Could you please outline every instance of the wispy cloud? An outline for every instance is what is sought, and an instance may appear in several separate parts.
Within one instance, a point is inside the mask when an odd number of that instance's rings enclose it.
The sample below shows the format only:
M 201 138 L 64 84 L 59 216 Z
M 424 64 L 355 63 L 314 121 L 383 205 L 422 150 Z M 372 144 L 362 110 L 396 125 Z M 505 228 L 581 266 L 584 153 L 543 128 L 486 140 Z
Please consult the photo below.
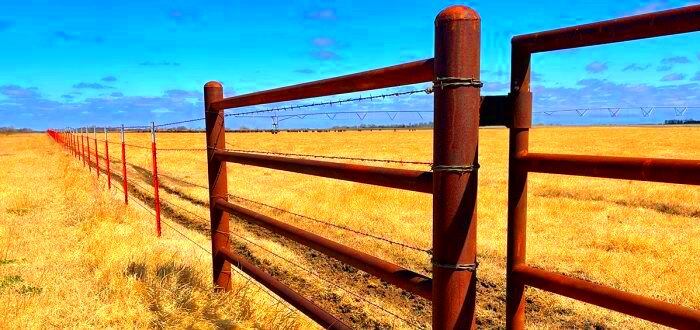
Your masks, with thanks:
M 684 56 L 672 56 L 674 57 L 669 57 L 662 59 L 661 63 L 667 65 L 680 64 L 684 64 L 691 63 L 691 61 L 688 57 Z
M 651 64 L 641 65 L 642 64 L 632 63 L 634 64 L 630 64 L 623 69 L 623 71 L 643 71 L 649 69 L 651 66 Z
M 662 65 L 658 67 L 657 66 L 657 71 L 661 72 L 670 71 L 673 67 L 670 65 Z
M 700 72 L 699 70 L 691 80 L 696 81 L 700 81 Z
M 21 99 L 34 98 L 39 96 L 38 92 L 36 87 L 31 87 L 27 88 L 16 85 L 5 85 L 0 87 L 0 94 L 5 96 L 10 99 Z
M 336 20 L 337 18 L 335 11 L 336 10 L 330 9 L 318 9 L 320 10 L 316 10 L 310 11 L 305 14 L 305 18 L 315 20 L 325 20 L 329 21 Z
M 677 73 L 672 73 L 662 77 L 661 81 L 666 82 L 683 80 L 686 76 L 685 74 Z
M 78 89 L 92 89 L 99 90 L 111 88 L 113 87 L 111 87 L 97 83 L 92 83 L 83 82 L 73 85 L 73 88 Z
M 331 38 L 323 37 L 317 37 L 312 40 L 312 44 L 315 46 L 320 47 L 326 47 L 331 46 L 335 44 L 335 40 Z
M 104 82 L 116 82 L 117 80 L 117 78 L 113 76 L 107 76 L 100 79 Z
M 312 56 L 318 59 L 323 60 L 332 60 L 339 59 L 340 57 L 336 52 L 329 50 L 317 50 L 311 52 Z
M 600 73 L 608 70 L 608 68 L 607 63 L 602 62 L 598 61 L 594 61 L 594 62 L 589 63 L 585 68 L 587 72 L 592 73 Z
M 112 97 L 122 97 L 125 95 L 121 92 L 114 92 L 109 95 Z
M 305 74 L 311 74 L 315 73 L 315 71 L 311 69 L 307 68 L 301 68 L 303 69 L 299 69 L 295 70 L 296 73 Z
M 160 66 L 180 66 L 181 64 L 177 62 L 163 61 L 155 62 L 149 61 L 145 61 L 138 64 L 141 66 L 155 67 Z

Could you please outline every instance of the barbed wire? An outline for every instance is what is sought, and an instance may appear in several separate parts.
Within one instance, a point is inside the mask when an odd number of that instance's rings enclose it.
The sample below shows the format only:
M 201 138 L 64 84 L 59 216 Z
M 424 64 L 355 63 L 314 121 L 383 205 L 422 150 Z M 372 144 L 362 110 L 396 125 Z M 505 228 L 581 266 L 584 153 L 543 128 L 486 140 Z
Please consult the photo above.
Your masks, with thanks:
M 331 223 L 330 222 L 317 219 L 280 208 L 275 206 L 236 195 L 228 194 L 229 197 L 268 208 L 310 221 L 323 224 L 328 226 L 347 231 L 363 236 L 381 241 L 408 249 L 429 254 L 430 256 L 432 254 L 432 250 L 417 247 L 376 235 L 364 232 L 348 227 Z M 169 175 L 164 175 L 159 173 L 159 177 L 164 177 L 173 180 L 177 180 L 192 186 L 208 190 L 209 188 L 205 186 Z M 190 211 L 181 207 L 177 206 L 181 209 L 192 214 L 195 214 Z M 147 190 L 139 185 L 135 185 L 145 190 Z
M 272 251 L 233 231 L 226 232 L 216 231 L 220 233 L 232 235 L 247 242 L 288 263 L 292 264 L 302 270 L 313 275 L 319 279 L 363 301 L 379 309 L 384 312 L 397 318 L 409 324 L 416 325 L 412 322 L 394 313 L 348 289 L 330 281 L 313 271 L 299 265 L 280 255 L 273 252 Z M 209 221 L 206 218 L 169 201 L 161 199 L 161 201 L 168 205 L 173 206 L 190 214 L 203 221 Z M 169 225 L 168 226 L 190 241 L 188 237 Z M 198 243 L 190 240 L 195 244 L 199 246 L 203 249 Z
M 173 226 L 165 219 L 161 219 L 161 222 L 184 238 L 189 241 L 202 250 L 212 256 L 212 252 Z M 291 311 L 296 313 L 298 311 L 286 302 L 279 299 L 275 294 L 271 292 L 260 283 L 255 282 L 256 285 L 264 292 L 280 304 L 284 306 Z M 135 199 L 137 205 L 138 205 L 152 215 L 156 214 L 149 208 L 140 202 L 138 198 Z M 232 269 L 249 280 L 251 283 L 250 277 L 242 271 L 236 267 L 232 267 Z M 117 187 L 117 191 L 118 190 L 123 193 L 123 191 Z
M 417 324 L 406 319 L 390 311 L 358 294 L 344 287 L 325 278 L 319 274 L 288 259 L 278 254 L 247 238 L 232 231 L 225 233 L 217 230 L 218 233 L 229 234 L 241 239 L 286 262 L 310 274 L 324 282 L 331 285 L 356 298 L 365 302 L 394 317 L 403 321 L 408 324 L 421 328 L 425 328 L 423 325 Z
M 178 121 L 165 123 L 155 125 L 156 128 L 180 124 L 188 123 L 198 121 L 207 119 L 204 117 L 200 117 L 202 118 L 196 118 L 185 120 Z
M 408 161 L 389 159 L 367 158 L 357 157 L 335 156 L 324 155 L 310 154 L 288 153 L 255 150 L 237 149 L 224 149 L 223 151 L 241 152 L 248 153 L 262 154 L 273 155 L 285 156 L 302 157 L 312 158 L 333 159 L 337 159 L 355 161 L 373 162 L 392 163 L 401 164 L 424 165 L 431 166 L 433 162 L 413 161 Z M 226 144 L 232 147 L 236 147 L 229 143 L 227 141 Z
M 252 200 L 239 196 L 231 194 L 228 194 L 229 197 L 240 200 L 260 206 L 262 206 L 300 218 L 332 227 L 350 232 L 355 234 L 382 241 L 391 244 L 416 251 L 425 253 L 431 255 L 432 251 L 429 249 L 425 249 L 409 245 L 405 243 L 395 241 L 376 235 L 364 232 L 344 226 L 331 223 L 330 222 L 317 219 L 280 208 L 264 203 Z
M 320 106 L 330 106 L 353 102 L 380 99 L 384 99 L 388 97 L 396 97 L 416 94 L 423 93 L 428 94 L 432 93 L 432 88 L 428 88 L 424 89 L 381 94 L 377 95 L 372 95 L 365 97 L 362 96 L 334 101 L 315 102 L 306 104 L 284 106 L 252 111 L 225 114 L 224 117 L 235 116 L 239 116 L 252 114 L 282 111 L 288 111 L 297 109 L 301 109 Z
M 277 118 L 278 123 L 279 122 L 291 119 L 304 119 L 311 116 L 325 116 L 332 120 L 336 119 L 337 115 L 350 114 L 355 114 L 361 121 L 371 114 L 387 114 L 392 121 L 400 114 L 406 114 L 410 113 L 419 115 L 421 119 L 424 119 L 422 113 L 434 113 L 434 110 L 376 110 L 374 111 L 348 111 L 326 112 L 316 112 L 292 114 L 280 115 L 245 115 L 237 116 L 237 118 L 259 118 L 272 119 Z
M 700 106 L 640 106 L 636 107 L 596 107 L 572 109 L 550 110 L 533 111 L 532 114 L 543 114 L 549 116 L 560 113 L 574 113 L 583 118 L 588 112 L 594 112 L 607 111 L 611 117 L 618 117 L 620 112 L 623 110 L 640 110 L 643 117 L 649 117 L 654 110 L 668 110 L 673 109 L 675 114 L 677 117 L 684 116 L 688 110 L 696 110 L 700 109 Z

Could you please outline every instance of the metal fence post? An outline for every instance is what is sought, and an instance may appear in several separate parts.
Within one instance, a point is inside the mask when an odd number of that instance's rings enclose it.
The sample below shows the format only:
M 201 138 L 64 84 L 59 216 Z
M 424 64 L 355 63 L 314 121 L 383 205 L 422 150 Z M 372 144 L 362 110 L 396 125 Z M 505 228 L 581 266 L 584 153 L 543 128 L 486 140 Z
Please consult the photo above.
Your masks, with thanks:
M 89 133 L 88 128 L 85 128 L 85 141 L 87 145 L 87 162 L 90 173 L 92 168 L 91 159 L 91 154 L 89 137 Z
M 154 193 L 154 206 L 155 210 L 156 230 L 157 236 L 160 237 L 161 235 L 161 217 L 160 210 L 159 189 L 159 185 L 157 167 L 156 144 L 156 136 L 155 125 L 153 121 L 151 127 L 152 149 L 152 164 L 153 172 L 152 170 Z
M 107 128 L 104 128 L 105 146 L 105 150 L 106 168 L 107 176 L 108 190 L 111 190 L 111 176 L 110 163 L 109 152 L 108 135 Z
M 475 328 L 476 272 L 477 184 L 479 120 L 480 98 L 480 17 L 473 9 L 463 6 L 452 6 L 442 11 L 435 20 L 434 104 L 433 217 L 433 290 L 432 321 L 433 329 L 466 329 Z
M 212 245 L 213 281 L 217 289 L 228 291 L 231 289 L 231 266 L 218 251 L 222 249 L 229 250 L 229 215 L 213 206 L 215 199 L 221 199 L 228 200 L 227 178 L 226 163 L 213 159 L 214 149 L 225 149 L 225 139 L 224 110 L 214 110 L 210 108 L 212 103 L 223 99 L 223 86 L 217 82 L 208 82 L 204 87 L 205 118 L 208 165 L 208 179 L 210 199 L 210 213 Z
M 510 96 L 513 116 L 509 129 L 509 163 L 507 236 L 506 301 L 506 329 L 525 329 L 525 309 L 524 284 L 514 275 L 513 270 L 516 265 L 525 263 L 526 257 L 527 188 L 528 172 L 517 162 L 516 157 L 528 154 L 529 130 L 531 125 L 532 95 L 530 91 L 530 53 L 513 47 L 512 51 L 511 86 Z
M 121 128 L 121 153 L 122 167 L 123 187 L 125 205 L 126 203 L 128 206 L 128 183 L 127 179 L 126 158 L 125 138 L 124 131 L 124 125 L 122 125 Z
M 93 126 L 93 137 L 95 145 L 95 156 L 96 174 L 98 179 L 99 179 L 100 173 L 99 159 L 98 146 L 96 134 L 96 126 Z

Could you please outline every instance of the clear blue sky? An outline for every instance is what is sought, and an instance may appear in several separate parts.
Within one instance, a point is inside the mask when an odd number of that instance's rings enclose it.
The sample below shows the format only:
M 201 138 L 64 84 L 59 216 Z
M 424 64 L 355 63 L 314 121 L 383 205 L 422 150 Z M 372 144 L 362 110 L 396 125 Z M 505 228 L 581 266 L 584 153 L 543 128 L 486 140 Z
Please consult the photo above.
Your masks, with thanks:
M 432 57 L 434 16 L 443 8 L 456 3 L 444 1 L 207 1 L 208 7 L 201 6 L 202 1 L 76 1 L 27 0 L 3 2 L 0 22 L 0 126 L 43 128 L 89 125 L 145 124 L 151 121 L 162 122 L 202 116 L 201 87 L 208 80 L 223 81 L 228 96 Z M 534 59 L 536 109 L 545 110 L 603 106 L 700 105 L 700 33 L 536 55 Z M 464 1 L 482 16 L 482 78 L 486 83 L 484 94 L 501 94 L 505 92 L 509 75 L 510 39 L 514 35 L 694 4 L 688 0 L 646 1 L 479 1 Z M 361 109 L 407 109 L 430 108 L 429 98 L 422 97 L 415 102 L 399 101 L 361 105 Z M 584 123 L 645 121 L 637 111 L 628 118 L 584 117 Z M 245 122 L 239 125 L 269 127 L 266 120 Z M 674 116 L 656 111 L 653 120 Z M 357 118 L 332 124 L 361 124 Z M 689 112 L 685 116 L 700 118 L 700 112 Z M 556 122 L 541 115 L 539 122 Z M 290 126 L 304 126 L 305 122 L 290 122 Z

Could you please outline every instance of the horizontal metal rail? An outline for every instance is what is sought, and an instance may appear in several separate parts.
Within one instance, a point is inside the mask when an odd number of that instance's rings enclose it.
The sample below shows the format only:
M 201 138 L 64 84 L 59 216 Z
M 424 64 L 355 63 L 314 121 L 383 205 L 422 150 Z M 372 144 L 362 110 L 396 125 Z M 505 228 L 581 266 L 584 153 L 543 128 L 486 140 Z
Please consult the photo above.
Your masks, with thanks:
M 681 8 L 640 15 L 547 31 L 517 36 L 512 39 L 513 46 L 524 52 L 535 53 L 620 42 L 700 31 L 700 4 Z
M 700 160 L 692 160 L 622 157 L 578 155 L 529 153 L 523 156 L 516 157 L 516 161 L 525 169 L 530 172 L 570 175 L 606 178 L 694 185 L 700 185 Z
M 390 168 L 312 160 L 267 155 L 215 150 L 213 158 L 217 160 L 222 161 L 262 167 L 285 171 L 318 176 L 399 189 L 428 193 L 432 193 L 432 172 Z
M 308 300 L 267 273 L 252 264 L 242 257 L 225 248 L 214 252 L 216 252 L 214 257 L 222 257 L 232 265 L 238 268 L 266 287 L 326 329 L 351 329 L 351 328 L 312 302 Z
M 629 293 L 608 287 L 550 272 L 534 268 L 521 264 L 514 267 L 513 274 L 523 284 L 582 301 L 623 313 L 667 326 L 682 329 L 700 329 L 700 311 Z
M 394 66 L 332 78 L 285 87 L 226 98 L 211 103 L 211 111 L 295 100 L 355 92 L 400 86 L 432 81 L 434 77 L 433 58 Z
M 428 300 L 432 300 L 432 279 L 423 275 L 346 246 L 264 215 L 226 201 L 218 197 L 214 202 L 214 206 L 218 209 L 241 218 L 301 244 L 311 248 L 358 269 L 364 271 L 400 288 L 418 295 Z

